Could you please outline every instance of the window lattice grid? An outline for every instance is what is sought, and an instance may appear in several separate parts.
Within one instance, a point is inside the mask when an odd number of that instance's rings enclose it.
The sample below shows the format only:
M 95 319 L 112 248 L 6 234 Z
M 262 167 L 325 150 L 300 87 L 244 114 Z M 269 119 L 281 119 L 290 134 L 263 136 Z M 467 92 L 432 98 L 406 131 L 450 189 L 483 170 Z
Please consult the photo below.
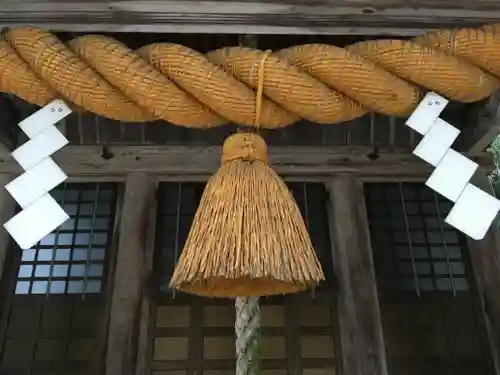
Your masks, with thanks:
M 385 259 L 380 270 L 386 276 L 382 279 L 396 281 L 400 289 L 418 293 L 433 291 L 458 293 L 468 291 L 469 284 L 461 237 L 458 231 L 443 221 L 452 207 L 452 203 L 434 192 L 423 184 L 411 183 L 382 184 L 366 184 L 367 206 L 374 247 L 378 251 L 377 257 Z
M 203 183 L 161 183 L 160 188 L 160 194 L 158 212 L 158 226 L 156 242 L 157 252 L 155 264 L 157 269 L 160 291 L 167 292 L 169 281 L 172 275 L 174 266 L 184 245 L 205 186 Z M 326 285 L 333 284 L 333 269 L 326 204 L 327 194 L 324 185 L 319 183 L 306 183 L 292 182 L 287 184 L 293 194 L 302 214 L 305 223 L 307 227 L 314 247 L 322 265 L 326 278 Z
M 389 375 L 408 373 L 422 375 L 463 375 L 473 373 L 488 375 L 495 374 L 482 314 L 475 290 L 475 284 L 465 239 L 454 229 L 444 224 L 444 220 L 452 204 L 422 184 L 412 183 L 370 183 L 365 185 L 365 189 L 375 270 Z
M 105 259 L 113 228 L 116 202 L 116 189 L 114 185 L 101 183 L 81 184 L 65 183 L 54 190 L 51 194 L 61 205 L 71 218 L 52 233 L 43 238 L 40 242 L 30 249 L 22 251 L 15 289 L 15 294 L 90 294 L 101 293 L 103 286 L 103 277 L 105 270 Z

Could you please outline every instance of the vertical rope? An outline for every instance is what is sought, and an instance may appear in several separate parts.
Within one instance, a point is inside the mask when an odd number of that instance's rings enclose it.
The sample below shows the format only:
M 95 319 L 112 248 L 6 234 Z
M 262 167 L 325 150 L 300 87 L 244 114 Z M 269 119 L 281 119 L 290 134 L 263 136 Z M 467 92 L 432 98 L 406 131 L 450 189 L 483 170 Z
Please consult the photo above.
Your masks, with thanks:
M 236 340 L 235 344 L 236 348 L 236 375 L 259 375 L 260 370 L 259 345 L 260 312 L 259 297 L 238 297 L 235 302 L 236 316 L 235 328 Z
M 255 116 L 254 125 L 257 131 L 259 130 L 261 123 L 261 115 L 263 99 L 264 79 L 265 62 L 272 51 L 267 49 L 262 57 L 259 64 L 258 77 L 258 83 L 256 97 L 256 112 Z
M 260 314 L 259 297 L 239 297 L 235 299 L 236 318 L 235 325 L 236 343 L 236 375 L 259 375 L 260 369 L 259 344 Z M 263 98 L 264 78 L 265 62 L 271 51 L 267 50 L 262 57 L 259 64 L 258 77 L 258 84 L 256 96 L 256 110 L 254 124 L 256 133 L 259 131 Z

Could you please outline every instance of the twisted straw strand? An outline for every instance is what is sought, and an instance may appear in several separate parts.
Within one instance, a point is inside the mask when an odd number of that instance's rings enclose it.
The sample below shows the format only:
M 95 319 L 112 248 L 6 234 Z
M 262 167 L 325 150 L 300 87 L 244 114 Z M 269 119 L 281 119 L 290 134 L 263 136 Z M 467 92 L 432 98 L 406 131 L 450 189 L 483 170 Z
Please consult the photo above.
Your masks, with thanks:
M 142 122 L 161 118 L 171 123 L 193 128 L 213 127 L 229 122 L 252 127 L 256 114 L 255 91 L 259 83 L 252 67 L 263 57 L 264 51 L 242 47 L 223 48 L 203 55 L 187 47 L 169 43 L 155 43 L 134 51 L 112 38 L 96 35 L 79 36 L 65 45 L 49 32 L 34 28 L 15 28 L 5 33 L 5 40 L 0 41 L 0 92 L 11 93 L 41 107 L 56 98 L 62 98 L 75 106 L 108 118 L 130 122 Z M 331 124 L 353 119 L 371 111 L 387 115 L 402 116 L 410 114 L 426 90 L 436 91 L 450 99 L 463 102 L 473 102 L 486 98 L 499 88 L 500 66 L 500 25 L 491 25 L 476 29 L 447 30 L 426 34 L 410 41 L 398 40 L 376 40 L 358 43 L 342 48 L 321 44 L 300 45 L 272 53 L 265 61 L 266 72 L 260 126 L 264 128 L 278 128 L 292 124 L 302 118 L 322 124 Z

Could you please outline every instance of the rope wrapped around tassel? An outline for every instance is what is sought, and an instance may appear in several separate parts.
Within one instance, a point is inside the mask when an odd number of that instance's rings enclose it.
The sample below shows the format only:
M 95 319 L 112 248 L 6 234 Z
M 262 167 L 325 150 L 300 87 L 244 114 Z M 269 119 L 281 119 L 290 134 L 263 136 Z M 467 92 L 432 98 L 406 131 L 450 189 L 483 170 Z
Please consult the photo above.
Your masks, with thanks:
M 56 98 L 62 98 L 75 106 L 108 118 L 130 122 L 141 122 L 157 119 L 192 128 L 207 128 L 230 122 L 253 127 L 256 113 L 254 89 L 259 85 L 253 70 L 254 62 L 260 60 L 264 52 L 246 47 L 226 47 L 203 55 L 185 46 L 168 43 L 155 43 L 134 51 L 112 38 L 95 34 L 79 37 L 64 44 L 48 31 L 34 28 L 14 28 L 7 32 L 0 44 L 0 91 L 16 95 L 41 107 Z M 302 118 L 322 124 L 331 124 L 352 119 L 371 111 L 387 115 L 402 116 L 410 114 L 418 103 L 425 89 L 437 92 L 451 100 L 473 102 L 486 98 L 498 89 L 500 73 L 500 47 L 499 24 L 475 29 L 446 30 L 427 34 L 411 40 L 375 40 L 358 43 L 343 48 L 322 44 L 301 45 L 274 52 L 267 58 L 261 118 L 262 128 L 278 128 L 292 124 Z

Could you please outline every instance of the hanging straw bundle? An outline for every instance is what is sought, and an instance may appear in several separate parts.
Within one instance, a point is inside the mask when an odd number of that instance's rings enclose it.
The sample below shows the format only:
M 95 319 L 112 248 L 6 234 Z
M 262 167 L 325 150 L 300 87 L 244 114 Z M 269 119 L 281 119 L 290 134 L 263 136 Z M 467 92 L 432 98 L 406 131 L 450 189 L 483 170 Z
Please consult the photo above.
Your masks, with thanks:
M 222 165 L 207 183 L 185 245 L 169 286 L 190 293 L 211 297 L 259 296 L 299 292 L 323 280 L 324 276 L 299 209 L 291 193 L 284 182 L 268 165 L 267 147 L 263 138 L 253 133 L 236 133 L 228 138 L 223 145 Z M 255 125 L 258 127 L 262 98 L 265 55 L 260 64 Z

